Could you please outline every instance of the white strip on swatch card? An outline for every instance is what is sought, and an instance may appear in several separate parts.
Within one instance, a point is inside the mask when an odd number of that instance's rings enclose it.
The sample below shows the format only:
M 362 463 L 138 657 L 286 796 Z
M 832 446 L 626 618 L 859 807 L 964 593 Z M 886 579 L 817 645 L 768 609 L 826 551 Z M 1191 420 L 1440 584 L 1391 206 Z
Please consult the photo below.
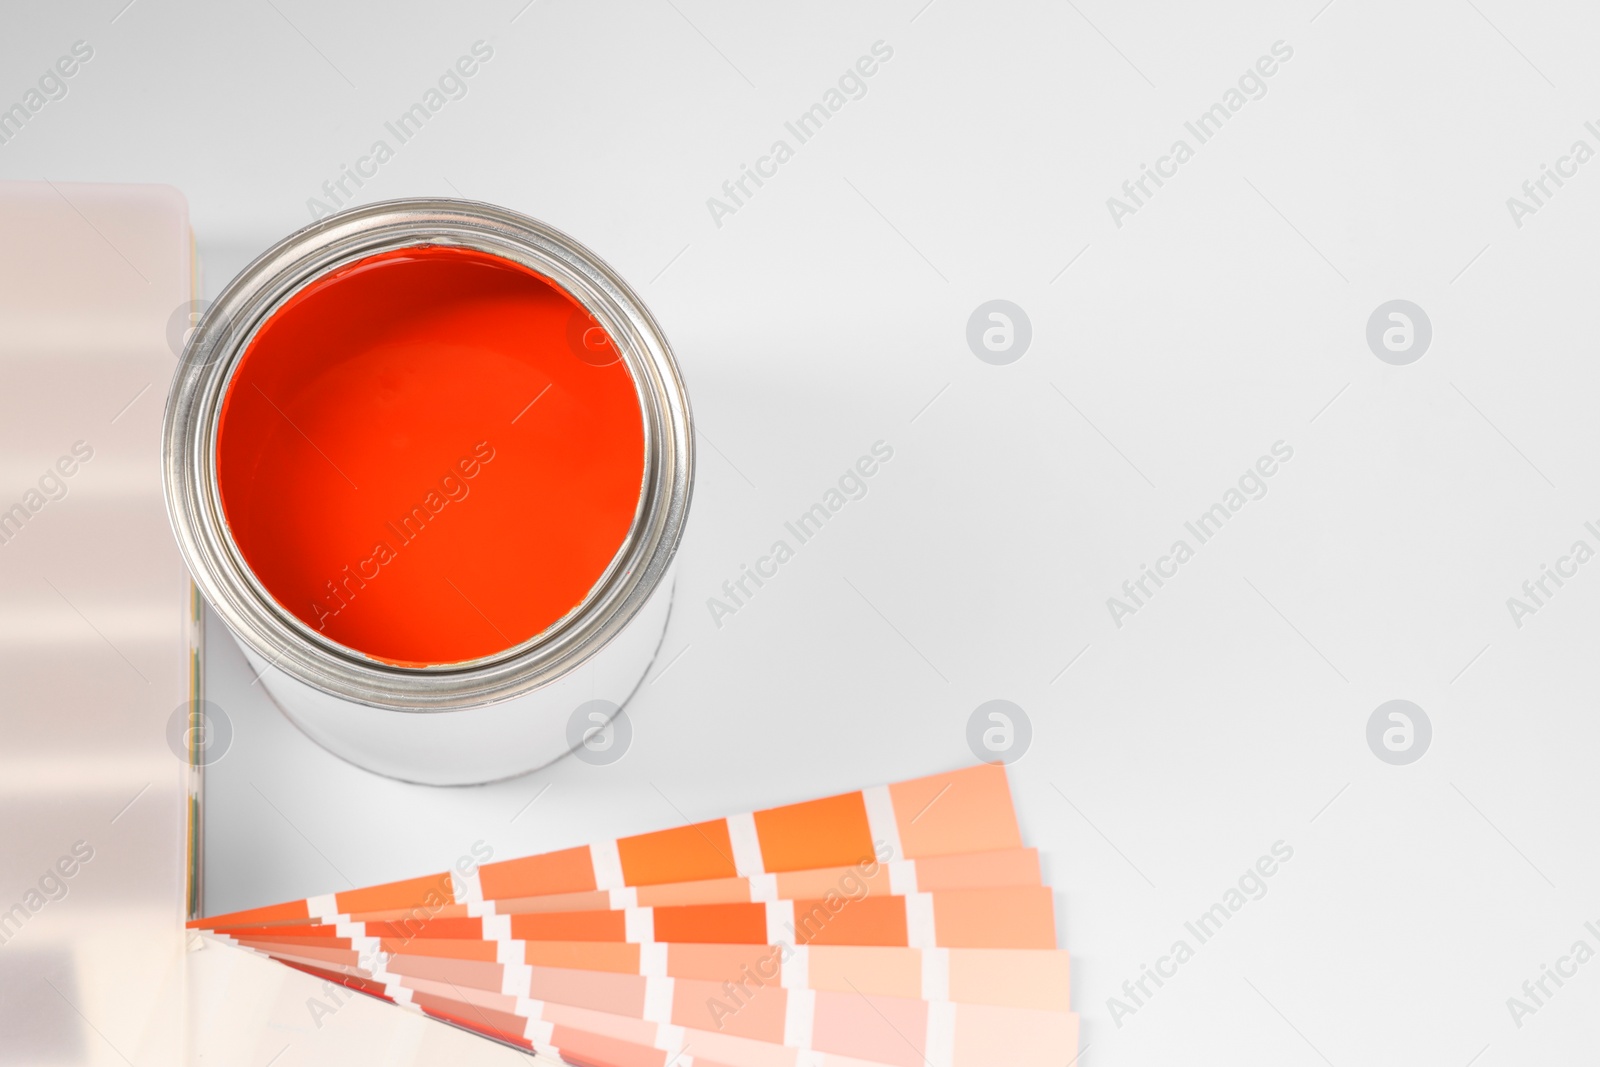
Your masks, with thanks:
M 339 913 L 335 894 L 323 894 L 307 898 L 305 902 L 308 914 L 312 920 L 330 924 L 337 922 L 346 917 Z
M 496 962 L 502 965 L 526 962 L 525 942 L 519 940 L 495 938 L 494 943 L 496 951 Z
M 928 1005 L 928 1031 L 924 1047 L 924 1056 L 929 1067 L 954 1067 L 955 1050 L 956 1006 L 948 1002 L 933 1002 Z
M 669 972 L 669 944 L 653 941 L 640 944 L 638 956 L 641 975 L 648 977 L 667 977 Z
M 451 877 L 451 885 L 454 902 L 465 907 L 469 916 L 477 916 L 483 913 L 485 903 L 478 868 L 474 866 L 467 874 Z
M 794 902 L 789 900 L 773 900 L 765 904 L 767 935 L 768 945 L 793 944 L 795 917 Z
M 589 845 L 596 888 L 602 890 L 622 889 L 626 887 L 618 845 L 614 840 Z
M 897 818 L 888 786 L 876 786 L 862 791 L 871 835 L 874 847 L 887 846 L 889 861 L 902 860 L 904 856 Z
M 659 1024 L 671 1024 L 675 987 L 674 980 L 669 977 L 646 977 L 642 1017 L 647 1021 Z
M 625 928 L 625 940 L 634 943 L 647 943 L 654 942 L 654 908 L 629 908 L 624 912 Z
M 674 1063 L 692 1065 L 693 1057 L 688 1055 L 688 1044 L 684 1028 L 671 1024 L 658 1027 L 656 1047 L 674 1057 L 669 1063 L 669 1067 Z
M 813 1042 L 816 994 L 808 989 L 788 990 L 785 998 L 786 1008 L 783 1043 L 790 1048 L 810 1048 Z
M 781 984 L 786 989 L 809 989 L 809 969 L 811 951 L 809 946 L 794 946 L 787 960 L 782 963 Z
M 512 996 L 526 995 L 532 986 L 533 968 L 523 960 L 503 964 L 501 993 Z
M 933 900 L 932 893 L 915 893 L 904 898 L 908 943 L 910 947 L 926 950 L 937 947 Z
M 518 997 L 514 1013 L 526 1019 L 526 1025 L 522 1036 L 542 1052 L 550 1047 L 553 1039 L 554 1025 L 541 1019 L 538 1014 L 524 1006 L 532 1003 L 525 997 Z
M 916 861 L 896 860 L 887 864 L 890 886 L 891 895 L 906 896 L 917 892 Z
M 764 862 L 758 833 L 753 814 L 748 813 L 725 818 L 732 849 L 736 875 L 747 878 L 765 873 Z
M 950 953 L 948 949 L 940 948 L 921 949 L 921 998 L 927 1001 L 949 1001 L 950 973 Z

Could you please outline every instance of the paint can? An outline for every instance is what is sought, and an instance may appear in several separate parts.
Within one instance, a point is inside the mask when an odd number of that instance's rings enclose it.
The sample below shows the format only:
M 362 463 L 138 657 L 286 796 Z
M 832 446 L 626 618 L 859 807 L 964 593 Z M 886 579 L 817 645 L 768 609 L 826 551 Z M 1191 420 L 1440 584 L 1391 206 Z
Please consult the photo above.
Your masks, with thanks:
M 499 207 L 445 198 L 378 203 L 324 219 L 284 239 L 249 265 L 212 304 L 184 350 L 168 400 L 163 431 L 163 479 L 172 527 L 195 581 L 285 715 L 321 746 L 354 764 L 394 778 L 436 785 L 481 783 L 529 772 L 568 752 L 637 690 L 660 646 L 671 605 L 673 560 L 686 520 L 693 479 L 693 433 L 687 395 L 667 341 L 638 296 L 592 251 L 536 220 Z

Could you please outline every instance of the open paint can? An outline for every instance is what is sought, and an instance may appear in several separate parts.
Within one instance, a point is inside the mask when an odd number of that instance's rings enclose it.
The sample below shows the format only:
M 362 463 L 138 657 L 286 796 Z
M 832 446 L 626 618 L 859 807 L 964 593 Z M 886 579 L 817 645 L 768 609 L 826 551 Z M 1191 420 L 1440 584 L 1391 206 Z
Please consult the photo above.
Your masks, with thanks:
M 670 608 L 673 563 L 692 489 L 693 443 L 688 399 L 667 342 L 642 302 L 615 272 L 582 245 L 534 220 L 499 207 L 453 200 L 415 199 L 376 204 L 325 219 L 281 241 L 244 270 L 216 300 L 186 346 L 165 411 L 164 488 L 177 540 L 196 582 L 284 713 L 326 750 L 380 774 L 428 784 L 469 784 L 523 774 L 567 753 L 638 688 L 659 648 Z

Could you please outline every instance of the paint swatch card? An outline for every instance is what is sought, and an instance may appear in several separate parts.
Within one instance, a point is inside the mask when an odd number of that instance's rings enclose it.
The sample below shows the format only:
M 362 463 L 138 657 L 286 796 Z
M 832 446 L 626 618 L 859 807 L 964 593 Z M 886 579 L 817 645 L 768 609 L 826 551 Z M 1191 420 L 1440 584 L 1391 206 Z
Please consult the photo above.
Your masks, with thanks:
M 1004 767 L 984 765 L 912 781 L 569 849 L 197 920 L 190 924 L 221 940 L 347 987 L 516 1046 L 599 1067 L 693 1064 L 727 1067 L 1045 1065 L 1069 1060 L 1078 1048 L 1066 953 L 1058 950 L 1053 892 L 1042 884 L 1037 853 L 1022 844 Z

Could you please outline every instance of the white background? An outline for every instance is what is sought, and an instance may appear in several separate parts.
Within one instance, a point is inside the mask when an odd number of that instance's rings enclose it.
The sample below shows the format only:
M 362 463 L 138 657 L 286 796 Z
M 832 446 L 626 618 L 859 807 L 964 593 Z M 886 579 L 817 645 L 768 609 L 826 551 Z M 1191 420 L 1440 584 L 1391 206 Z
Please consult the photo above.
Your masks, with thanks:
M 95 56 L 0 154 L 3 178 L 171 183 L 187 197 L 210 292 L 271 241 L 308 222 L 312 198 L 481 38 L 495 55 L 358 196 L 459 195 L 513 206 L 570 232 L 628 276 L 663 323 L 690 385 L 703 446 L 665 665 L 632 707 L 634 747 L 610 768 L 574 762 L 486 790 L 418 791 L 349 770 L 301 740 L 249 686 L 232 648 L 213 643 L 214 698 L 235 718 L 233 748 L 210 776 L 210 908 L 242 906 L 439 869 L 481 837 L 502 857 L 915 776 L 967 762 L 966 719 L 983 700 L 1012 699 L 1032 718 L 1033 744 L 1011 771 L 1021 817 L 1055 887 L 1089 1067 L 1179 1062 L 1487 1065 L 1568 1062 L 1596 1053 L 1600 963 L 1591 963 L 1518 1028 L 1505 1001 L 1599 922 L 1593 641 L 1600 616 L 1600 563 L 1592 563 L 1518 629 L 1505 602 L 1600 518 L 1590 317 L 1600 164 L 1592 162 L 1518 228 L 1505 202 L 1600 118 L 1594 14 L 1575 5 L 1472 2 L 996 5 L 951 0 L 761 7 L 688 1 L 324 5 L 303 0 L 214 4 L 119 0 L 14 10 L 0 39 L 0 106 L 8 105 L 79 39 Z M 880 438 L 895 458 L 748 606 L 716 628 L 704 604 Z M 1280 439 L 1295 457 L 1144 609 L 1117 629 L 1104 603 Z M 1138 1013 L 1114 1023 L 1108 1001 L 1281 838 L 1295 858 Z M 881 39 L 894 58 L 735 215 L 715 225 L 705 203 Z M 1281 39 L 1294 55 L 1138 214 L 1115 226 L 1105 203 Z M 1032 319 L 1032 347 L 1009 367 L 979 362 L 964 339 L 970 312 L 992 297 L 1017 302 Z M 1419 763 L 1390 767 L 1367 748 L 1367 717 L 1393 697 L 1425 708 L 1435 736 Z M 1420 362 L 1391 367 L 1366 347 L 1367 316 L 1396 297 L 1426 309 L 1434 340 Z M 309 1027 L 281 1064 L 329 1062 Z

